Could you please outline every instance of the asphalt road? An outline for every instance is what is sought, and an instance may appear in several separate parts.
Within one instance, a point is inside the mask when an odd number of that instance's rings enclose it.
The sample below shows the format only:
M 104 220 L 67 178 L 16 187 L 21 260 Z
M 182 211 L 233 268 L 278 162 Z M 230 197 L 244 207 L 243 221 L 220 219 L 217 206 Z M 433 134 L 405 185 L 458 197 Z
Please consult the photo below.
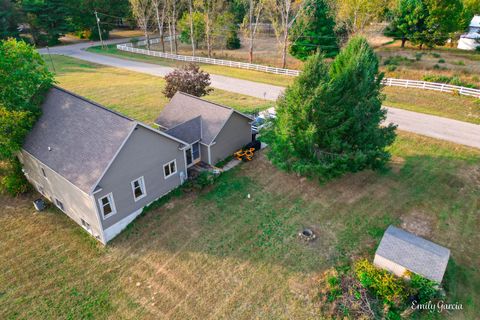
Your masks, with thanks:
M 398 129 L 469 146 L 473 147 L 480 148 L 480 125 L 473 124 L 445 118 L 388 107 L 386 107 L 388 111 L 387 116 L 387 122 L 398 124 Z M 163 77 L 174 69 L 173 68 L 159 65 L 140 62 L 108 56 L 91 53 L 83 50 L 94 45 L 99 45 L 99 42 L 84 42 L 78 44 L 54 47 L 49 49 L 51 54 L 60 54 L 95 63 L 108 66 L 127 69 L 133 71 Z M 276 100 L 279 95 L 283 92 L 284 88 L 277 86 L 212 74 L 211 77 L 212 87 L 223 90 L 269 100 Z M 125 42 L 125 39 L 108 40 L 107 43 L 116 43 Z M 40 49 L 40 53 L 47 53 L 46 49 Z M 464 106 L 457 106 L 460 108 Z

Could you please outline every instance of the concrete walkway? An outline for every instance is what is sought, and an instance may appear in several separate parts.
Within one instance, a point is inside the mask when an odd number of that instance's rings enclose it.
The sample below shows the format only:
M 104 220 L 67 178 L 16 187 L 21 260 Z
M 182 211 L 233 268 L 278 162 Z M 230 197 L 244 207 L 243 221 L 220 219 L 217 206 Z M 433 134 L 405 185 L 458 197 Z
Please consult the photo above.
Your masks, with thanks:
M 450 119 L 388 107 L 387 122 L 398 124 L 399 129 L 453 142 L 473 147 L 480 148 L 480 125 L 472 124 Z M 72 45 L 50 48 L 50 53 L 55 54 L 60 54 L 95 63 L 114 67 L 127 69 L 133 71 L 162 77 L 173 70 L 172 68 L 158 65 L 91 53 L 83 50 L 94 45 L 99 45 L 99 42 L 85 42 Z M 284 88 L 277 86 L 212 74 L 211 77 L 212 83 L 212 87 L 223 90 L 269 100 L 276 100 L 279 95 L 283 92 Z M 117 39 L 106 42 L 109 44 L 118 43 L 128 41 L 125 39 Z M 40 49 L 40 53 L 46 53 L 46 49 Z M 460 108 L 464 106 L 457 106 Z

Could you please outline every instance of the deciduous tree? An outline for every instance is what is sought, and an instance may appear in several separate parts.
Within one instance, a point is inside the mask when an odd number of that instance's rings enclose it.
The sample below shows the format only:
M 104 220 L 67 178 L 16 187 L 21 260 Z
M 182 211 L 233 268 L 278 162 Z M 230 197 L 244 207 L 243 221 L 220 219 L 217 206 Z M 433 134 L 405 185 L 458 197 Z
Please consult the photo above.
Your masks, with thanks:
M 132 13 L 136 20 L 138 26 L 143 30 L 146 40 L 146 45 L 148 50 L 150 50 L 150 42 L 149 31 L 152 21 L 155 10 L 154 9 L 151 0 L 129 0 L 131 7 Z
M 198 65 L 191 63 L 176 69 L 164 77 L 167 83 L 163 92 L 166 97 L 172 98 L 178 90 L 179 91 L 200 97 L 205 95 L 214 90 L 209 87 L 210 83 L 210 75 L 200 69 Z

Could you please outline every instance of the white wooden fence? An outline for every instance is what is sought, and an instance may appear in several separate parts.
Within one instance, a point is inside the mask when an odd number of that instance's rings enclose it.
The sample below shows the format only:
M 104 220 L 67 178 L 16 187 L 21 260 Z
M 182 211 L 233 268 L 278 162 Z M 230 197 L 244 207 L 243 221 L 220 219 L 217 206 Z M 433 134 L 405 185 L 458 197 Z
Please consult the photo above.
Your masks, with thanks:
M 123 51 L 157 57 L 181 61 L 190 62 L 219 65 L 224 66 L 265 72 L 270 73 L 292 76 L 298 76 L 301 72 L 297 70 L 286 69 L 267 66 L 234 61 L 193 56 L 179 55 L 150 50 L 135 48 L 129 43 L 127 44 L 118 44 L 116 49 Z M 152 39 L 150 43 L 158 43 L 159 39 Z M 137 45 L 145 45 L 146 41 L 139 41 Z
M 382 83 L 387 86 L 391 86 L 408 88 L 412 88 L 436 91 L 450 93 L 456 93 L 462 95 L 475 97 L 480 99 L 480 90 L 459 86 L 442 83 L 438 83 L 422 81 L 390 78 L 385 78 Z
M 132 43 L 126 43 L 122 44 L 118 44 L 116 49 L 123 51 L 179 61 L 192 62 L 225 66 L 229 67 L 245 69 L 290 76 L 298 76 L 301 72 L 298 70 L 286 69 L 267 66 L 234 61 L 201 57 L 171 54 L 158 51 L 142 49 L 133 47 Z M 443 83 L 438 83 L 422 81 L 391 78 L 386 78 L 382 81 L 384 85 L 389 86 L 430 90 L 449 93 L 456 93 L 462 95 L 480 98 L 480 90 L 459 86 L 451 85 Z M 149 40 L 151 44 L 159 43 L 160 39 L 158 38 Z M 137 45 L 141 46 L 146 45 L 146 40 L 137 42 Z

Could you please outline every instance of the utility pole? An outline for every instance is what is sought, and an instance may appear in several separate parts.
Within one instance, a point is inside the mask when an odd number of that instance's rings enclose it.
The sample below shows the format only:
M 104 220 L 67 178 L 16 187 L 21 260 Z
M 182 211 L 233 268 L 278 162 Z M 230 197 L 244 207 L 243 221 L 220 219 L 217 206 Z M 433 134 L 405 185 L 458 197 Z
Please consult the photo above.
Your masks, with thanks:
M 98 32 L 99 32 L 99 36 L 101 43 L 102 49 L 104 49 L 104 44 L 101 32 L 100 25 L 100 19 L 98 17 L 97 11 L 94 11 L 95 17 L 96 17 Z
M 46 47 L 47 51 L 52 65 L 54 73 L 56 73 L 56 71 L 54 63 L 50 53 L 49 47 L 47 45 Z

